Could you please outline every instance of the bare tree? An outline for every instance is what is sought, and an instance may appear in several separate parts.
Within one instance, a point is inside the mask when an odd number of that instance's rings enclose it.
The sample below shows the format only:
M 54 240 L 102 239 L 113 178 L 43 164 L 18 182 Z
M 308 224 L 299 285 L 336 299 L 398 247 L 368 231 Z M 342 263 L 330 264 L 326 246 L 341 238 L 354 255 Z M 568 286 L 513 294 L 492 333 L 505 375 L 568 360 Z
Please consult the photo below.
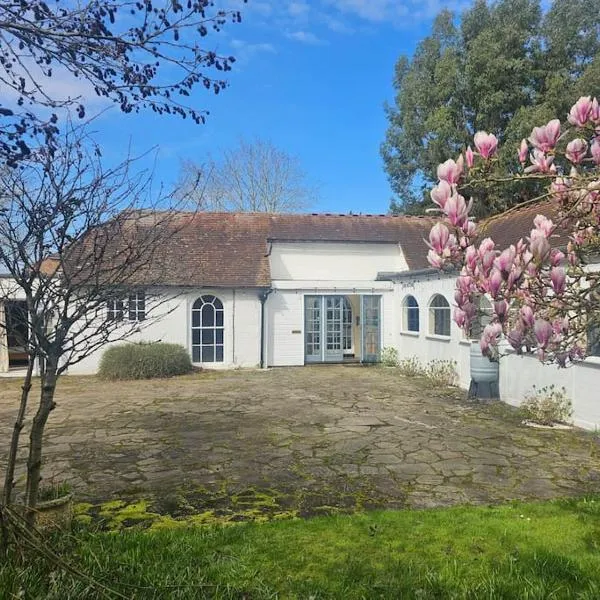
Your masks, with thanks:
M 99 151 L 80 129 L 72 128 L 61 135 L 61 142 L 51 154 L 44 144 L 21 161 L 18 168 L 0 170 L 0 195 L 5 201 L 0 217 L 0 265 L 12 278 L 24 296 L 27 306 L 24 316 L 28 333 L 26 347 L 29 361 L 10 447 L 2 504 L 9 505 L 13 499 L 15 464 L 27 403 L 30 396 L 34 362 L 39 364 L 40 394 L 30 434 L 25 495 L 26 517 L 33 524 L 41 475 L 43 434 L 49 415 L 56 405 L 54 399 L 57 380 L 66 370 L 109 342 L 124 339 L 167 313 L 166 297 L 160 290 L 166 267 L 159 250 L 184 226 L 187 217 L 176 210 L 165 193 L 154 193 L 148 172 L 132 173 L 133 158 L 111 168 L 102 167 Z
M 6 0 L 0 4 L 0 81 L 5 97 L 12 95 L 15 101 L 0 107 L 0 160 L 13 165 L 29 154 L 32 136 L 43 135 L 49 148 L 53 148 L 58 129 L 56 109 L 72 107 L 82 119 L 85 115 L 87 98 L 64 91 L 61 81 L 87 83 L 90 93 L 117 104 L 125 114 L 148 108 L 159 114 L 173 114 L 202 123 L 206 113 L 186 103 L 197 84 L 218 94 L 227 84 L 220 74 L 231 69 L 234 57 L 220 55 L 206 47 L 205 36 L 222 28 L 227 21 L 241 22 L 240 11 L 215 8 L 215 0 L 194 0 L 184 3 L 174 0 L 86 0 L 80 2 L 33 0 Z
M 180 186 L 192 201 L 195 209 L 206 211 L 262 212 L 274 213 L 279 212 L 297 212 L 307 208 L 316 201 L 318 194 L 316 189 L 308 184 L 306 175 L 301 166 L 298 158 L 275 146 L 272 142 L 256 138 L 252 140 L 241 139 L 233 148 L 224 150 L 215 158 L 211 157 L 203 164 L 198 164 L 191 161 L 184 162 L 181 169 Z

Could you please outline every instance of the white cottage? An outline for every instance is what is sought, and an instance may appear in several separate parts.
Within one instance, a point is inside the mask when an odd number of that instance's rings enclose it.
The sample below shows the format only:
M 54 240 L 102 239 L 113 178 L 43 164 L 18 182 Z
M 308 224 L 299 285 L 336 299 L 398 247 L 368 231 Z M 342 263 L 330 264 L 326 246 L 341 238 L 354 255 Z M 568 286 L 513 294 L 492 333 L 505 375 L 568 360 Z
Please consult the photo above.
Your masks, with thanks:
M 428 217 L 313 214 L 277 215 L 265 214 L 201 213 L 181 216 L 188 221 L 158 253 L 163 269 L 153 280 L 151 295 L 165 297 L 164 318 L 151 322 L 131 337 L 132 341 L 164 341 L 184 345 L 196 365 L 209 368 L 297 366 L 316 363 L 378 362 L 382 347 L 396 347 L 401 358 L 417 356 L 424 364 L 435 359 L 456 360 L 461 387 L 470 386 L 470 341 L 451 319 L 456 277 L 429 268 L 426 259 L 427 248 L 424 240 L 435 220 Z M 500 397 L 509 403 L 518 404 L 534 384 L 564 386 L 574 403 L 574 418 L 577 425 L 593 429 L 600 426 L 600 403 L 596 401 L 594 391 L 600 384 L 600 347 L 591 347 L 591 356 L 576 366 L 562 370 L 540 364 L 535 357 L 510 356 L 502 359 L 500 366 Z M 526 207 L 489 223 L 486 230 L 502 247 L 529 233 L 534 216 L 547 206 Z M 112 301 L 106 308 L 106 318 L 143 322 L 147 309 L 144 288 L 129 297 Z M 101 356 L 102 349 L 70 368 L 70 373 L 95 373 Z M 7 336 L 0 338 L 0 372 L 10 366 L 1 350 Z

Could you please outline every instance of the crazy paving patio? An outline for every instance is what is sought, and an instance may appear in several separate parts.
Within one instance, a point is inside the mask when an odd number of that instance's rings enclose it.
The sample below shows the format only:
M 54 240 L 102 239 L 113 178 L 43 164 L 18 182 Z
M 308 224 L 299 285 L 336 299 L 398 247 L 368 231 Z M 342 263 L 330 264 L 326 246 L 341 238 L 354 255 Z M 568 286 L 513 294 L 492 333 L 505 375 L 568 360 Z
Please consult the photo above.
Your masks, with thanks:
M 243 504 L 244 493 L 262 499 L 261 508 L 293 509 L 296 515 L 380 507 L 429 507 L 461 503 L 493 503 L 515 498 L 548 498 L 600 492 L 600 445 L 598 437 L 588 432 L 541 430 L 523 426 L 515 410 L 502 404 L 470 402 L 459 389 L 436 387 L 426 380 L 403 378 L 396 369 L 353 366 L 317 366 L 269 370 L 208 372 L 167 380 L 107 383 L 92 377 L 64 377 L 59 385 L 56 409 L 49 419 L 46 449 L 45 482 L 69 480 L 79 499 L 100 502 L 112 499 L 150 498 L 165 512 L 191 511 L 236 502 Z M 18 380 L 0 380 L 0 457 L 3 469 L 19 391 Z

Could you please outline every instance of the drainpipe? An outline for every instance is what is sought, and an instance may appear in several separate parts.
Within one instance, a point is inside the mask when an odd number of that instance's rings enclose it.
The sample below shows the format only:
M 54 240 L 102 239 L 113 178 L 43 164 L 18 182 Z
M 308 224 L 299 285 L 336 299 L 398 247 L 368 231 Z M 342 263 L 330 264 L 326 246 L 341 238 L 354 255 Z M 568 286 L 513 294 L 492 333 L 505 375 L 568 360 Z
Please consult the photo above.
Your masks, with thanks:
M 268 297 L 274 290 L 270 288 L 262 291 L 259 297 L 261 304 L 261 320 L 260 351 L 260 369 L 265 368 L 265 307 L 266 301 Z

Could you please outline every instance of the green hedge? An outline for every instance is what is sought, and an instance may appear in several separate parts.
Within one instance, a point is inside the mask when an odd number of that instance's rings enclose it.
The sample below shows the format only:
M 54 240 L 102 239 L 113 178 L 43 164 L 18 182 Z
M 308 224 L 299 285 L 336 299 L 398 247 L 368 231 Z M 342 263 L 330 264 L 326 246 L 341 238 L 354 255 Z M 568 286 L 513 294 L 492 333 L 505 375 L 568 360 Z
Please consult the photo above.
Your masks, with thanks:
M 104 352 L 99 367 L 99 376 L 105 379 L 118 380 L 160 378 L 191 373 L 192 365 L 189 355 L 184 347 L 178 344 L 158 343 L 131 343 L 111 347 Z

